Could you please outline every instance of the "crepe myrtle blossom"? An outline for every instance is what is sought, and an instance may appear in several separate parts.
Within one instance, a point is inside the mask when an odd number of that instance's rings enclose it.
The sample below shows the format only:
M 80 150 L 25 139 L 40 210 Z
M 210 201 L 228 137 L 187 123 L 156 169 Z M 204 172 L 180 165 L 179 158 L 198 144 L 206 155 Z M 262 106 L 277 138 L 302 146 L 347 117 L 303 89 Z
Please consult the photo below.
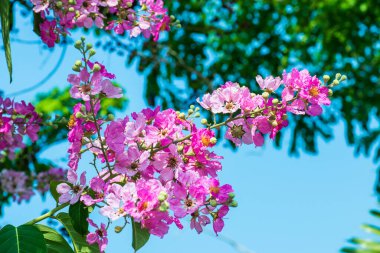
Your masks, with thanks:
M 142 35 L 146 38 L 153 37 L 153 41 L 158 41 L 161 31 L 169 31 L 173 26 L 180 27 L 179 21 L 173 16 L 169 16 L 163 0 L 148 1 L 130 0 L 119 1 L 115 0 L 100 1 L 94 0 L 64 1 L 56 0 L 31 0 L 35 14 L 40 16 L 42 20 L 40 27 L 42 41 L 49 47 L 53 47 L 60 40 L 59 37 L 69 35 L 71 30 L 77 27 L 83 27 L 88 29 L 94 27 L 108 31 L 113 31 L 117 34 L 123 35 L 127 31 L 131 37 L 136 37 Z
M 34 142 L 38 140 L 38 134 L 42 120 L 41 116 L 36 112 L 33 105 L 24 101 L 19 102 L 0 96 L 0 159 L 5 156 L 11 159 L 13 159 L 16 151 L 20 149 L 25 147 L 24 140 L 24 136 L 29 136 L 30 141 Z
M 89 218 L 87 218 L 88 223 L 97 230 L 94 231 L 96 232 L 92 232 L 88 233 L 86 239 L 89 244 L 93 244 L 97 243 L 99 247 L 100 252 L 104 252 L 106 247 L 108 243 L 107 233 L 106 226 L 105 224 L 101 223 L 100 227 L 96 224 Z
M 181 219 L 191 217 L 190 228 L 202 233 L 204 227 L 212 223 L 216 234 L 221 232 L 231 207 L 236 207 L 235 194 L 231 185 L 221 183 L 217 175 L 222 169 L 222 157 L 214 153 L 212 149 L 218 141 L 213 130 L 225 127 L 225 138 L 238 146 L 244 144 L 249 145 L 262 146 L 266 135 L 273 139 L 279 131 L 288 126 L 288 113 L 315 115 L 311 112 L 317 106 L 327 105 L 325 86 L 305 71 L 292 70 L 291 74 L 280 77 L 256 78 L 263 90 L 261 94 L 255 94 L 248 88 L 232 82 L 228 82 L 197 100 L 201 106 L 213 116 L 214 122 L 204 119 L 200 120 L 203 127 L 197 126 L 196 120 L 200 115 L 200 108 L 192 105 L 186 113 L 175 111 L 171 109 L 162 110 L 158 107 L 135 112 L 120 119 L 105 119 L 98 115 L 102 99 L 106 97 L 119 97 L 102 92 L 101 79 L 110 80 L 104 75 L 111 76 L 105 68 L 95 65 L 77 64 L 76 72 L 80 73 L 70 77 L 76 87 L 71 96 L 82 101 L 75 105 L 69 133 L 69 155 L 74 157 L 75 169 L 69 169 L 68 182 L 60 184 L 57 189 L 61 195 L 59 203 L 80 201 L 87 206 L 95 208 L 109 222 L 107 228 L 115 221 L 126 223 L 121 227 L 116 227 L 119 233 L 128 223 L 128 219 L 153 235 L 164 237 L 173 225 L 182 229 Z M 77 182 L 77 170 L 82 170 L 78 162 L 86 151 L 95 158 L 93 165 L 98 164 L 95 176 L 90 179 L 89 185 L 85 185 L 85 178 Z M 105 246 L 105 234 L 102 230 L 100 235 L 93 232 L 86 238 L 89 243 L 98 242 L 103 251 Z M 84 95 L 80 89 L 85 84 L 91 85 L 91 90 Z M 105 226 L 92 224 L 99 232 Z M 92 89 L 98 84 L 101 88 Z M 298 104 L 302 99 L 303 107 Z M 69 166 L 74 163 L 70 161 Z
M 57 187 L 57 191 L 60 195 L 59 199 L 59 203 L 63 204 L 64 203 L 70 202 L 70 204 L 74 204 L 79 201 L 81 195 L 85 187 L 86 183 L 86 174 L 84 171 L 81 175 L 79 181 L 78 180 L 78 176 L 75 170 L 68 170 L 67 179 L 68 179 L 68 183 L 60 183 Z

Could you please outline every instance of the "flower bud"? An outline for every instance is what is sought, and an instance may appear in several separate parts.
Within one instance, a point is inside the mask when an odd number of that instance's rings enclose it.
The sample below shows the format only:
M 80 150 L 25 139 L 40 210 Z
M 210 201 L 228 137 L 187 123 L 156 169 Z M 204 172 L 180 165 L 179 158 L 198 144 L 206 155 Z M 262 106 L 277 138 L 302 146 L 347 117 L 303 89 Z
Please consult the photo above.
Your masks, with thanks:
M 278 126 L 278 122 L 276 121 L 272 121 L 271 124 L 273 127 L 277 127 Z
M 93 45 L 91 43 L 87 43 L 86 48 L 89 50 L 93 48 Z
M 176 28 L 180 28 L 178 29 L 182 28 L 182 25 L 181 24 L 176 24 Z
M 275 105 L 277 105 L 279 102 L 280 101 L 276 98 L 272 100 L 272 104 Z
M 199 118 L 201 116 L 199 112 L 196 112 L 194 116 L 197 118 Z
M 124 227 L 118 226 L 117 225 L 114 229 L 115 233 L 119 233 L 122 232 L 123 228 Z
M 282 120 L 287 120 L 288 119 L 288 115 L 287 114 L 283 114 L 285 115 L 282 115 Z
M 335 79 L 332 84 L 332 86 L 336 86 L 339 85 L 339 81 Z
M 165 202 L 162 202 L 159 208 L 160 211 L 163 212 L 167 211 L 169 207 L 169 205 L 167 201 L 163 201 Z
M 146 11 L 148 9 L 146 5 L 147 4 L 143 4 L 141 8 L 142 11 Z
M 328 75 L 324 75 L 323 78 L 324 82 L 326 83 L 330 80 L 330 76 Z
M 231 199 L 235 197 L 235 193 L 233 192 L 232 192 L 228 194 Z
M 233 207 L 237 207 L 238 206 L 238 202 L 234 200 L 234 201 L 231 202 L 230 206 Z
M 161 201 L 161 202 L 166 200 L 168 196 L 166 192 L 162 191 L 163 192 L 160 192 L 158 196 L 158 200 Z
M 133 6 L 133 3 L 132 2 L 128 2 L 127 5 L 129 8 Z
M 82 41 L 78 40 L 77 40 L 74 45 L 74 46 L 76 49 L 80 49 L 82 45 Z
M 205 125 L 209 124 L 208 123 L 207 119 L 203 118 L 201 121 L 201 124 Z
M 82 61 L 78 60 L 74 62 L 76 63 L 73 65 L 80 67 L 82 66 Z
M 268 92 L 264 92 L 263 91 L 262 96 L 264 99 L 268 99 L 269 95 L 269 93 Z
M 76 3 L 76 1 L 74 0 L 70 0 L 67 2 L 71 5 L 75 5 Z
M 170 17 L 171 21 L 174 21 L 176 19 L 174 15 L 171 15 Z
M 75 115 L 76 118 L 84 118 L 84 116 L 81 112 L 77 112 Z
M 61 1 L 57 1 L 59 2 L 56 2 L 56 7 L 61 8 L 63 4 Z
M 215 199 L 211 199 L 210 202 L 210 204 L 212 207 L 216 207 L 217 205 L 217 201 Z
M 194 105 L 190 105 L 190 109 L 193 109 L 194 111 L 195 107 Z
M 177 147 L 177 151 L 180 152 L 182 152 L 184 148 L 184 146 L 182 145 L 178 145 Z
M 217 138 L 213 137 L 211 138 L 210 139 L 210 143 L 215 144 L 217 143 Z
M 77 66 L 75 64 L 72 68 L 72 70 L 76 72 L 80 72 L 80 68 Z
M 75 9 L 72 7 L 71 7 L 67 10 L 70 12 L 75 12 Z
M 189 116 L 190 115 L 194 113 L 193 109 L 189 109 L 188 112 Z
M 328 91 L 328 96 L 333 96 L 333 91 L 334 90 L 330 89 Z
M 100 71 L 101 68 L 99 64 L 94 64 L 93 67 L 93 71 L 96 72 Z
M 113 121 L 115 118 L 116 117 L 112 114 L 108 114 L 107 116 L 108 120 Z
M 344 81 L 347 80 L 347 76 L 346 75 L 342 75 L 342 76 L 340 80 L 340 81 Z
M 252 93 L 250 94 L 251 98 L 255 97 L 257 95 L 254 93 Z
M 185 119 L 185 117 L 186 117 L 184 113 L 181 113 L 177 116 L 181 119 Z
M 81 36 L 81 40 L 83 43 L 86 39 L 85 36 Z
M 195 111 L 197 112 L 201 109 L 199 107 L 195 107 Z
M 335 79 L 340 79 L 341 78 L 341 74 L 339 73 L 338 72 L 335 76 Z

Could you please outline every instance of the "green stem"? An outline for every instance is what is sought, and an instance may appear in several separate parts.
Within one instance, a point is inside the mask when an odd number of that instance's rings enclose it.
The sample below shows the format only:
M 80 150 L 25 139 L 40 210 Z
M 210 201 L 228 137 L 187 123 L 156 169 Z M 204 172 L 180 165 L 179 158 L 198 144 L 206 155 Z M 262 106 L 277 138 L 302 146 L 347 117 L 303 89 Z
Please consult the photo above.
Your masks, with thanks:
M 63 209 L 69 205 L 69 203 L 65 203 L 65 204 L 60 205 L 46 213 L 34 219 L 33 219 L 26 223 L 24 224 L 31 225 L 35 224 L 43 220 L 51 217 L 57 212 Z

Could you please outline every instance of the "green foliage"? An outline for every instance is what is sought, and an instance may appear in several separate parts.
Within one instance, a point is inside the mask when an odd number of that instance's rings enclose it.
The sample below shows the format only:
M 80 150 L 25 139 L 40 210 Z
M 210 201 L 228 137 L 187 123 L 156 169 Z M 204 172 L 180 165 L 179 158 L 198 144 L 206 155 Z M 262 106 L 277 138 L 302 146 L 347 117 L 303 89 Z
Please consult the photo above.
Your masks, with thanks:
M 45 240 L 43 234 L 35 227 L 31 225 L 22 225 L 18 227 L 15 227 L 11 225 L 7 225 L 0 230 L 0 252 L 5 253 L 48 253 L 47 248 L 45 244 Z
M 57 189 L 58 184 L 60 184 L 60 182 L 55 181 L 51 181 L 50 184 L 50 192 L 53 197 L 58 204 L 59 198 L 59 192 L 58 194 L 56 187 Z
M 75 253 L 99 253 L 99 248 L 97 244 L 90 245 L 86 242 L 86 238 L 75 231 L 74 227 L 73 227 L 71 219 L 69 214 L 65 213 L 59 213 L 55 218 L 65 227 L 73 243 L 75 251 Z
M 11 50 L 10 39 L 11 19 L 12 11 L 11 7 L 10 0 L 0 0 L 0 16 L 2 32 L 3 45 L 4 45 L 6 61 L 9 73 L 10 81 L 11 83 L 12 81 L 12 67 Z
M 89 225 L 87 221 L 87 219 L 89 216 L 89 212 L 86 206 L 81 202 L 78 202 L 73 205 L 70 205 L 69 210 L 69 215 L 71 219 L 73 227 L 74 227 L 75 231 L 79 233 L 81 235 L 87 235 L 88 231 L 88 227 Z
M 43 225 L 37 224 L 39 225 L 34 225 L 43 235 L 47 249 L 47 253 L 74 253 L 74 252 L 67 242 L 58 232 L 51 228 L 44 225 Z
M 148 242 L 150 235 L 147 229 L 141 228 L 141 224 L 139 223 L 137 223 L 132 220 L 132 237 L 133 235 L 132 242 L 132 246 L 136 253 L 139 249 L 140 249 Z
M 376 253 L 380 252 L 380 227 L 374 225 L 364 224 L 362 227 L 365 231 L 372 234 L 376 236 L 377 240 L 353 238 L 348 241 L 354 246 L 345 247 L 341 249 L 342 252 L 351 253 Z M 380 212 L 375 210 L 371 210 L 370 213 L 377 218 L 380 218 Z

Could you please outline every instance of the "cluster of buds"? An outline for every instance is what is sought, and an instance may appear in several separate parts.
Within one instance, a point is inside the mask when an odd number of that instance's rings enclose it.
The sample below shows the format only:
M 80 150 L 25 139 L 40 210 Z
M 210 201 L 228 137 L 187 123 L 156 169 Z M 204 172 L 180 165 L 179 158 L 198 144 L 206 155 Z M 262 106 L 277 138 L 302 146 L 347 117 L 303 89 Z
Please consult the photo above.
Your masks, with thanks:
M 25 101 L 15 102 L 9 98 L 0 97 L 0 157 L 7 156 L 12 159 L 14 156 L 16 149 L 25 147 L 25 144 L 23 142 L 23 136 L 28 136 L 33 142 L 37 140 L 38 136 L 37 134 L 40 128 L 41 119 L 37 112 L 32 104 L 26 104 Z
M 34 187 L 38 192 L 42 194 L 46 193 L 49 189 L 50 183 L 52 181 L 60 181 L 65 180 L 66 176 L 66 171 L 60 168 L 52 168 L 47 171 L 41 172 L 35 174 L 29 175 L 22 171 L 18 171 L 5 169 L 0 172 L 0 190 L 1 196 L 7 196 L 11 195 L 14 201 L 20 203 L 24 200 L 27 201 L 35 194 Z
M 100 118 L 98 114 L 101 98 L 108 97 L 116 98 L 122 96 L 116 87 L 104 85 L 112 85 L 108 79 L 110 74 L 103 65 L 88 63 L 89 48 L 83 42 L 78 49 L 83 55 L 83 63 L 75 63 L 77 74 L 69 76 L 68 81 L 72 84 L 71 93 L 73 98 L 83 100 L 75 106 L 69 124 L 70 158 L 68 176 L 68 182 L 57 185 L 57 191 L 60 195 L 59 202 L 73 204 L 80 201 L 88 207 L 97 208 L 107 221 L 97 226 L 90 218 L 88 222 L 96 229 L 87 236 L 88 243 L 98 243 L 100 250 L 104 252 L 107 242 L 107 230 L 112 222 L 120 219 L 126 221 L 123 227 L 115 226 L 115 232 L 120 232 L 130 218 L 151 234 L 162 237 L 166 234 L 172 224 L 182 229 L 181 218 L 190 217 L 190 227 L 200 233 L 205 225 L 212 224 L 216 234 L 224 228 L 224 219 L 231 207 L 236 207 L 235 195 L 231 185 L 219 183 L 218 172 L 222 169 L 221 158 L 211 150 L 217 142 L 213 129 L 227 126 L 225 137 L 238 145 L 243 143 L 261 146 L 264 141 L 263 134 L 269 134 L 272 139 L 280 129 L 287 126 L 287 113 L 319 115 L 318 106 L 331 103 L 327 96 L 328 91 L 315 76 L 313 77 L 305 70 L 300 71 L 293 69 L 291 73 L 284 72 L 283 77 L 256 78 L 263 91 L 261 95 L 254 94 L 246 87 L 242 87 L 236 83 L 228 82 L 210 94 L 205 94 L 199 104 L 214 115 L 227 118 L 223 121 L 210 123 L 202 118 L 203 129 L 196 126 L 196 119 L 200 117 L 200 108 L 192 104 L 186 113 L 178 112 L 171 109 L 164 110 L 147 108 L 120 119 Z M 91 153 L 94 159 L 91 164 L 97 172 L 90 180 L 86 180 L 86 171 L 78 164 L 84 152 Z M 277 96 L 276 91 L 283 85 L 282 93 Z
M 94 26 L 100 29 L 109 30 L 113 30 L 117 34 L 123 34 L 128 31 L 131 37 L 136 37 L 141 34 L 148 39 L 151 35 L 156 42 L 158 40 L 160 32 L 166 30 L 170 30 L 171 26 L 181 27 L 177 19 L 173 16 L 168 16 L 163 0 L 105 0 L 101 1 L 95 0 L 30 0 L 34 5 L 33 11 L 39 14 L 43 21 L 40 25 L 41 38 L 49 47 L 53 47 L 60 39 L 60 35 L 64 35 L 69 34 L 71 29 L 78 27 L 90 28 Z

